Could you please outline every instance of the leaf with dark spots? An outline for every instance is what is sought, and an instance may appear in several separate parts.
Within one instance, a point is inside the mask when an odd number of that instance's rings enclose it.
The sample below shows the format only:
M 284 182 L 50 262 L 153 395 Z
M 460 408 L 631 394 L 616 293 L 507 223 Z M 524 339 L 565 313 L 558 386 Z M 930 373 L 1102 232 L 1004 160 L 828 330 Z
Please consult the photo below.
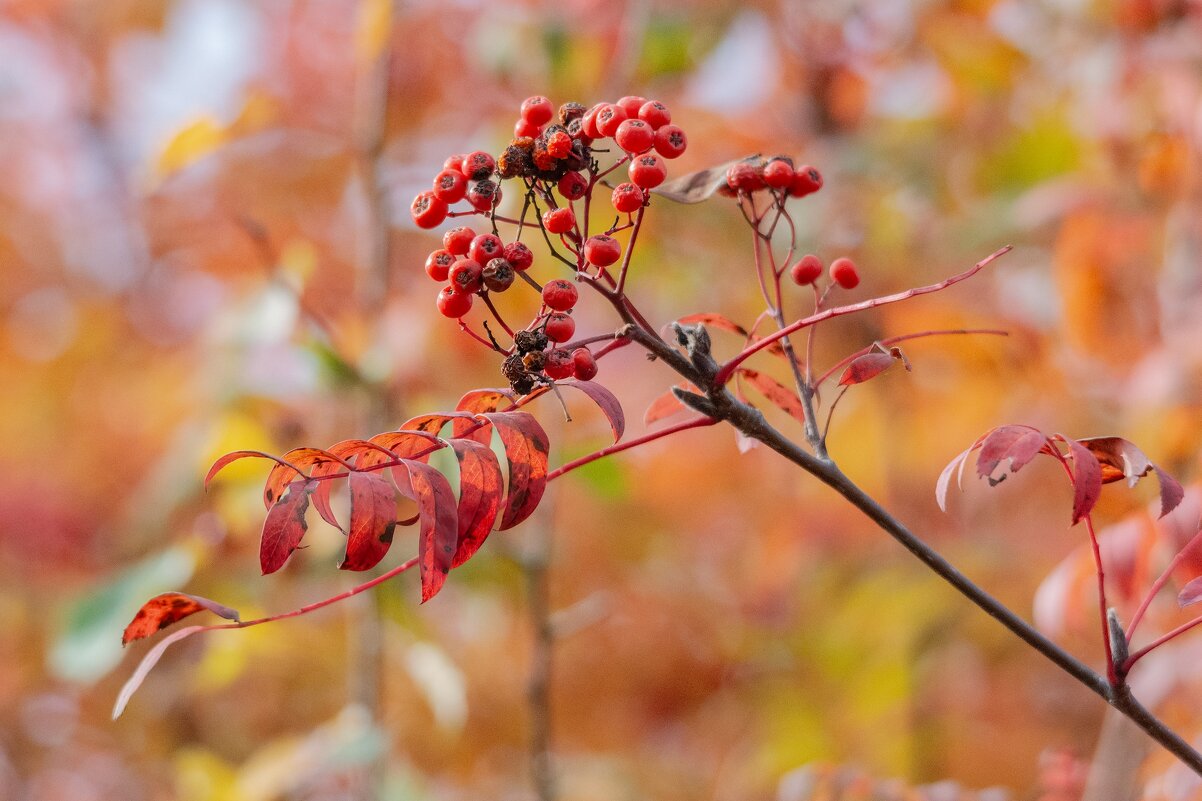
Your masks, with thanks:
M 208 630 L 209 626 L 190 626 L 172 633 L 157 643 L 142 659 L 135 671 L 123 686 L 117 697 L 112 714 L 112 719 L 115 720 L 120 717 L 132 697 L 169 646 L 198 632 Z
M 310 495 L 320 482 L 305 479 L 293 482 L 287 485 L 286 493 L 270 508 L 264 522 L 260 548 L 260 559 L 263 575 L 277 571 L 284 565 L 293 551 L 297 548 L 307 529 L 305 514 L 308 508 Z
M 436 595 L 443 586 L 452 564 L 458 539 L 458 515 L 454 494 L 446 477 L 429 465 L 418 461 L 405 460 L 408 481 L 397 483 L 402 494 L 416 502 L 420 519 L 419 547 L 418 551 L 423 603 Z
M 458 536 L 452 567 L 460 566 L 475 554 L 489 535 L 497 519 L 500 509 L 504 486 L 498 458 L 491 448 L 469 439 L 457 439 L 450 442 L 459 462 Z
M 408 420 L 400 427 L 405 430 L 419 431 L 437 435 L 445 425 L 453 419 L 451 415 L 440 413 L 427 414 L 419 415 Z
M 804 424 L 805 420 L 804 409 L 801 402 L 795 393 L 771 377 L 750 369 L 742 369 L 740 372 L 744 379 L 758 390 L 765 398 L 788 414 Z
M 293 449 L 284 454 L 282 460 L 288 464 L 277 464 L 268 475 L 265 483 L 264 494 L 265 507 L 270 509 L 289 483 L 305 476 L 303 471 L 307 468 L 319 469 L 324 463 L 332 461 L 340 464 L 342 468 L 351 468 L 348 463 L 326 450 L 305 447 Z
M 508 464 L 508 488 L 500 530 L 511 528 L 527 518 L 537 506 L 545 492 L 547 472 L 549 440 L 543 428 L 533 416 L 525 412 L 504 412 L 483 414 L 496 429 L 503 445 Z
M 1172 476 L 1151 462 L 1142 450 L 1128 440 L 1118 437 L 1100 437 L 1077 440 L 1094 455 L 1100 464 L 1102 473 L 1102 483 L 1109 483 L 1125 478 L 1129 486 L 1134 487 L 1138 480 L 1152 471 L 1156 472 L 1160 488 L 1161 504 L 1160 518 L 1164 516 L 1177 506 L 1185 495 L 1181 486 Z
M 1102 470 L 1099 461 L 1091 451 L 1079 442 L 1055 433 L 1052 437 L 1068 445 L 1072 465 L 1074 489 L 1074 499 L 1072 517 L 1073 526 L 1090 513 L 1100 496 L 1102 485 Z
M 676 202 L 686 204 L 699 203 L 711 197 L 727 183 L 727 171 L 733 165 L 742 162 L 759 162 L 760 156 L 756 154 L 740 159 L 736 159 L 720 165 L 685 175 L 663 183 L 651 190 L 653 194 L 659 195 Z
M 349 477 L 350 499 L 350 522 L 345 555 L 338 568 L 345 570 L 360 571 L 369 569 L 379 563 L 389 550 L 396 521 L 395 490 L 390 481 L 377 473 L 353 472 Z
M 911 365 L 899 348 L 894 347 L 884 351 L 870 352 L 858 357 L 851 362 L 844 371 L 839 382 L 839 386 L 846 386 L 862 383 L 875 377 L 890 368 L 894 363 L 899 361 L 903 363 L 908 372 L 912 369 Z
M 1009 473 L 1016 473 L 1048 445 L 1048 437 L 1037 429 L 1023 425 L 1005 425 L 992 430 L 980 441 L 981 452 L 978 458 L 977 469 L 978 476 L 988 479 L 991 485 L 995 485 L 1004 480 L 1006 473 L 996 476 L 995 472 L 1002 461 L 1008 461 Z
M 235 610 L 205 598 L 177 592 L 169 592 L 157 596 L 145 602 L 125 629 L 122 638 L 122 645 L 151 635 L 184 618 L 201 611 L 211 611 L 228 620 L 240 621 L 239 613 Z
M 1181 608 L 1185 608 L 1202 600 L 1202 576 L 1193 579 L 1186 584 L 1181 590 L 1178 595 L 1178 603 Z
M 446 447 L 446 441 L 428 432 L 420 431 L 401 430 L 374 435 L 369 442 L 382 447 L 394 456 L 390 457 L 381 452 L 366 454 L 357 462 L 357 467 L 364 469 L 398 459 L 412 459 L 417 461 L 426 462 L 433 451 Z M 391 468 L 392 475 L 398 486 L 408 481 L 408 474 L 404 465 Z
M 686 407 L 682 404 L 673 391 L 669 390 L 656 398 L 648 407 L 644 414 L 644 425 L 649 425 L 677 414 L 684 411 Z
M 625 427 L 625 417 L 624 412 L 616 396 L 607 388 L 593 381 L 572 380 L 559 382 L 560 386 L 570 387 L 581 391 L 592 399 L 605 415 L 611 426 L 615 442 L 619 441 L 623 435 Z
M 504 406 L 508 407 L 517 402 L 518 396 L 509 388 L 497 388 L 495 389 L 481 389 L 470 391 L 462 396 L 455 407 L 456 411 L 473 413 L 473 414 L 493 412 Z

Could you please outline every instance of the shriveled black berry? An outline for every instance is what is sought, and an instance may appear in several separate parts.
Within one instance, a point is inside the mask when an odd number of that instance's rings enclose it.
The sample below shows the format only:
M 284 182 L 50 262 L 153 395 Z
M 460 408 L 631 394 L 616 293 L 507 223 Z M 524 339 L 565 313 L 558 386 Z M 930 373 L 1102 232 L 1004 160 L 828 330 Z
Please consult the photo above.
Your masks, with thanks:
M 526 354 L 522 357 L 522 361 L 528 372 L 541 372 L 545 364 L 546 354 L 542 351 L 533 351 Z
M 516 333 L 514 340 L 519 354 L 524 354 L 533 351 L 541 351 L 545 349 L 549 343 L 548 337 L 541 331 L 532 331 L 524 330 Z
M 512 384 L 519 379 L 525 377 L 527 373 L 526 369 L 523 363 L 522 356 L 518 354 L 512 354 L 506 358 L 502 364 L 502 373 L 507 380 Z
M 533 146 L 533 140 L 530 140 L 530 148 L 524 148 L 517 144 L 511 144 L 504 150 L 498 160 L 498 170 L 502 178 L 523 177 L 530 177 L 535 173 L 534 164 L 531 153 Z
M 585 106 L 577 102 L 567 102 L 560 106 L 558 113 L 559 122 L 570 129 L 570 122 L 583 116 L 587 110 Z
M 511 380 L 511 388 L 520 395 L 525 395 L 530 393 L 535 387 L 535 379 L 527 373 L 516 380 Z

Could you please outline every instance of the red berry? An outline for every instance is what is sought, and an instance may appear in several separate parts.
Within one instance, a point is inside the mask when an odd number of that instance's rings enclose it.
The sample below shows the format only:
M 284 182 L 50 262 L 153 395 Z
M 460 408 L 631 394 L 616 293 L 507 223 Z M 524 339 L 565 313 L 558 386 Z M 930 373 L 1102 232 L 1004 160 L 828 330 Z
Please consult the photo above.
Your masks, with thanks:
M 489 153 L 482 151 L 476 151 L 464 157 L 461 170 L 465 177 L 471 180 L 482 181 L 488 178 L 494 171 L 496 167 L 495 159 Z
M 550 210 L 544 213 L 542 217 L 543 226 L 549 233 L 556 234 L 564 234 L 572 230 L 576 224 L 576 220 L 574 214 L 570 208 L 562 208 Z
M 654 149 L 665 158 L 670 159 L 676 158 L 683 154 L 687 146 L 687 138 L 683 130 L 677 125 L 668 124 L 657 129 L 655 133 Z
M 650 153 L 635 157 L 627 169 L 631 182 L 645 189 L 653 188 L 661 184 L 667 176 L 667 168 L 662 157 L 654 153 Z
M 473 238 L 468 250 L 468 258 L 480 264 L 485 264 L 493 258 L 503 255 L 504 246 L 500 238 L 494 234 L 486 233 Z
M 433 279 L 440 282 L 448 280 L 449 271 L 455 260 L 455 255 L 444 248 L 431 252 L 427 258 L 425 264 L 425 269 L 428 275 Z
M 450 285 L 454 291 L 469 294 L 473 293 L 480 289 L 482 282 L 482 275 L 483 269 L 478 261 L 467 258 L 462 258 L 455 261 L 450 270 Z
M 801 197 L 817 191 L 823 186 L 822 176 L 816 168 L 808 165 L 804 165 L 796 169 L 794 178 L 789 188 L 789 195 L 797 197 Z
M 797 261 L 790 269 L 790 274 L 793 281 L 800 286 L 808 285 L 816 281 L 823 273 L 824 267 L 820 258 L 812 254 L 807 254 Z
M 731 166 L 727 172 L 727 184 L 732 190 L 749 194 L 755 191 L 765 188 L 761 167 L 752 163 L 741 161 Z
M 541 132 L 541 127 L 523 118 L 518 120 L 515 124 L 514 129 L 514 134 L 516 138 L 528 137 L 533 138 L 537 137 Z
M 456 154 L 448 157 L 445 161 L 443 167 L 444 170 L 448 170 L 462 172 L 463 154 Z
M 455 255 L 464 255 L 468 254 L 470 246 L 476 235 L 472 229 L 464 226 L 458 226 L 445 232 L 443 236 L 443 245 L 446 250 Z
M 620 258 L 622 250 L 619 241 L 607 235 L 601 234 L 587 238 L 583 249 L 586 260 L 591 264 L 601 267 L 612 265 Z
M 588 192 L 588 181 L 578 172 L 567 172 L 559 181 L 557 187 L 561 196 L 568 200 L 576 200 L 581 198 Z
M 467 199 L 477 211 L 487 212 L 500 202 L 502 196 L 500 186 L 491 180 L 482 180 L 473 184 L 467 193 Z
M 586 112 L 582 119 L 582 133 L 592 139 L 598 139 L 603 137 L 597 127 L 597 116 L 599 111 L 608 104 L 603 103 L 598 103 Z
M 557 131 L 547 138 L 546 150 L 551 157 L 557 159 L 563 159 L 571 153 L 572 147 L 572 139 L 570 135 L 564 131 Z
M 519 272 L 524 271 L 530 267 L 533 261 L 533 253 L 523 242 L 514 242 L 504 246 L 503 253 L 503 257 L 510 263 L 514 270 Z
M 448 170 L 444 170 L 435 177 L 433 184 L 433 190 L 436 197 L 450 205 L 463 199 L 467 190 L 467 182 L 461 172 Z
M 574 362 L 570 352 L 562 348 L 558 348 L 547 352 L 544 363 L 544 372 L 549 379 L 559 380 L 571 377 L 574 371 Z
M 626 96 L 619 99 L 615 105 L 621 107 L 628 117 L 637 117 L 640 109 L 647 102 L 645 98 L 638 96 Z
M 564 279 L 556 279 L 546 283 L 542 290 L 542 298 L 545 305 L 556 311 L 566 311 L 574 307 L 578 299 L 578 291 L 572 283 Z
M 449 318 L 460 318 L 470 311 L 473 301 L 473 295 L 457 292 L 450 286 L 444 286 L 440 291 L 437 297 L 437 306 L 441 314 Z
M 431 191 L 421 193 L 416 196 L 411 206 L 411 214 L 414 221 L 419 227 L 426 229 L 436 227 L 444 221 L 448 212 L 447 204 Z
M 548 315 L 544 333 L 551 342 L 565 342 L 572 338 L 575 331 L 575 322 L 571 316 L 562 312 L 554 312 Z
M 619 147 L 630 153 L 643 153 L 651 149 L 654 143 L 654 131 L 652 127 L 642 120 L 631 118 L 623 121 L 616 130 L 614 138 Z
M 555 111 L 554 106 L 548 98 L 536 95 L 528 98 L 522 102 L 520 109 L 521 117 L 536 126 L 544 125 L 554 117 Z
M 851 259 L 845 257 L 841 257 L 832 262 L 830 266 L 830 273 L 832 280 L 844 289 L 853 289 L 859 284 L 860 280 L 858 273 L 857 267 Z
M 623 213 L 633 213 L 643 206 L 645 199 L 643 190 L 632 183 L 623 183 L 614 188 L 611 198 L 612 204 L 617 211 Z
M 795 174 L 791 165 L 783 159 L 773 159 L 766 164 L 763 170 L 763 180 L 770 187 L 774 189 L 788 189 L 794 181 Z
M 671 114 L 667 107 L 661 102 L 652 100 L 645 103 L 640 107 L 637 113 L 638 118 L 649 124 L 653 129 L 657 129 L 671 122 Z
M 601 137 L 613 137 L 621 123 L 626 120 L 629 116 L 622 107 L 612 104 L 607 104 L 596 113 L 596 125 Z
M 590 380 L 595 377 L 598 371 L 596 360 L 590 351 L 585 347 L 581 347 L 572 351 L 573 372 L 576 378 L 580 380 Z

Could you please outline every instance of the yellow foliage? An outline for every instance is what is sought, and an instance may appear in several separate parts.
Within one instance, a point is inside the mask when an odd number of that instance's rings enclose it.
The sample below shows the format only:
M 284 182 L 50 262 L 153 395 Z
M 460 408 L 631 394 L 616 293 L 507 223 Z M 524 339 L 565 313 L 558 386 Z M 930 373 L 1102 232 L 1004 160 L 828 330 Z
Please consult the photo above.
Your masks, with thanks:
M 219 121 L 208 115 L 202 115 L 187 124 L 173 136 L 160 153 L 155 167 L 158 178 L 164 178 L 192 164 L 213 152 L 227 140 L 227 132 Z

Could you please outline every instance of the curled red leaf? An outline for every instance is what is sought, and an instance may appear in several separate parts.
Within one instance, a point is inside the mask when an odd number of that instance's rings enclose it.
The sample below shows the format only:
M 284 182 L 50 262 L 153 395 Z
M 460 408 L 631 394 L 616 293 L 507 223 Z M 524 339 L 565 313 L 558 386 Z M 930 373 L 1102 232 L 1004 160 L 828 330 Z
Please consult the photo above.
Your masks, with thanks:
M 455 439 L 450 442 L 459 462 L 458 538 L 452 568 L 463 564 L 477 552 L 491 531 L 499 514 L 504 485 L 498 458 L 491 448 L 469 439 Z
M 673 391 L 669 390 L 653 400 L 644 413 L 644 424 L 649 425 L 684 411 L 686 407 L 680 402 Z
M 399 491 L 417 503 L 421 526 L 419 537 L 419 566 L 422 588 L 422 603 L 426 602 L 440 591 L 451 568 L 458 538 L 458 516 L 454 494 L 446 477 L 429 465 L 413 460 L 405 460 L 407 480 L 398 484 Z
M 462 396 L 455 407 L 455 411 L 475 413 L 485 413 L 497 411 L 503 405 L 507 407 L 515 404 L 519 397 L 509 388 L 497 388 L 495 389 L 481 389 L 470 391 Z
M 168 592 L 156 596 L 145 602 L 125 629 L 122 638 L 122 645 L 151 635 L 184 618 L 201 611 L 211 611 L 228 620 L 239 621 L 240 617 L 237 611 L 208 599 L 202 597 L 176 592 Z
M 1100 463 L 1091 451 L 1079 442 L 1055 433 L 1052 437 L 1068 445 L 1072 469 L 1074 489 L 1074 499 L 1072 517 L 1073 526 L 1090 513 L 1100 497 L 1102 485 L 1102 471 Z
M 266 480 L 263 494 L 265 507 L 270 509 L 280 497 L 285 487 L 292 482 L 305 477 L 304 469 L 310 468 L 314 471 L 327 467 L 329 462 L 333 462 L 346 469 L 350 468 L 349 463 L 328 451 L 316 448 L 303 447 L 293 449 L 284 454 L 281 460 L 272 468 Z
M 769 376 L 750 369 L 741 369 L 740 374 L 773 404 L 804 424 L 805 420 L 804 408 L 796 393 Z
M 977 472 L 980 477 L 987 478 L 992 487 L 1005 479 L 1006 473 L 995 475 L 998 466 L 1004 461 L 1008 463 L 1008 473 L 1015 473 L 1027 464 L 1042 450 L 1048 447 L 1048 437 L 1037 429 L 1023 425 L 1005 425 L 991 430 L 979 443 L 981 452 L 978 458 Z
M 503 516 L 498 529 L 502 530 L 511 528 L 527 518 L 537 506 L 546 488 L 549 440 L 543 428 L 533 416 L 525 412 L 497 412 L 483 415 L 497 431 L 503 445 L 508 464 L 508 483 Z
M 1125 479 L 1131 487 L 1150 472 L 1156 472 L 1160 489 L 1161 507 L 1159 517 L 1163 517 L 1174 509 L 1184 497 L 1184 491 L 1175 478 L 1151 462 L 1141 449 L 1128 440 L 1118 437 L 1099 437 L 1077 440 L 1096 457 L 1101 466 L 1102 484 Z
M 890 368 L 894 363 L 899 361 L 903 363 L 908 372 L 912 369 L 909 362 L 899 348 L 894 347 L 884 351 L 876 351 L 867 353 L 853 359 L 844 371 L 839 381 L 839 386 L 847 386 L 862 383 L 875 377 Z
M 272 573 L 280 569 L 298 546 L 307 529 L 305 514 L 308 508 L 310 495 L 320 482 L 305 479 L 288 484 L 286 492 L 269 510 L 264 523 L 260 547 L 261 568 L 264 575 Z
M 605 415 L 610 424 L 616 443 L 623 436 L 625 425 L 625 415 L 620 403 L 615 395 L 605 387 L 593 381 L 572 380 L 559 382 L 560 386 L 572 387 L 584 393 L 592 399 Z
M 727 331 L 745 337 L 749 336 L 748 330 L 719 313 L 695 313 L 680 318 L 676 321 L 681 324 L 702 324 L 709 327 Z

